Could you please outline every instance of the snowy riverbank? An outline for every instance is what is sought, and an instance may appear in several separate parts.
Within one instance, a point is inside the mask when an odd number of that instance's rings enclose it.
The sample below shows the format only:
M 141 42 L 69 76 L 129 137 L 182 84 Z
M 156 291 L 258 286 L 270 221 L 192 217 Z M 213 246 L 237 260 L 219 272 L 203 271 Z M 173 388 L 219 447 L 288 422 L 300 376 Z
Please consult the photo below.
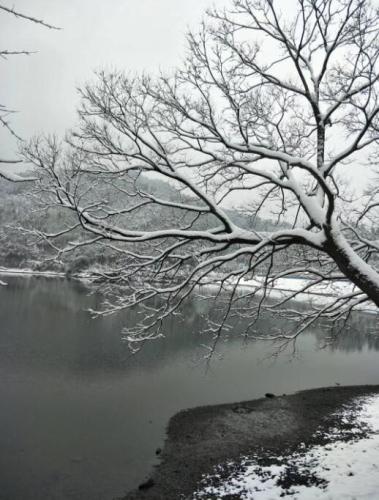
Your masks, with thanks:
M 33 269 L 27 268 L 12 268 L 0 267 L 0 276 L 8 276 L 31 277 L 59 278 L 64 279 L 68 277 L 66 273 L 62 272 L 50 271 L 38 271 Z M 90 281 L 93 276 L 91 272 L 82 272 L 71 276 L 71 278 L 85 282 Z M 7 283 L 0 280 L 0 285 L 7 285 Z
M 23 276 L 39 276 L 57 278 L 55 277 L 64 278 L 66 274 L 62 272 L 46 271 L 38 271 L 28 268 L 12 268 L 0 267 L 0 275 L 5 276 L 12 276 L 16 275 Z
M 298 293 L 290 300 L 317 305 L 322 305 L 334 298 L 343 297 L 351 294 L 354 290 L 354 285 L 347 280 L 330 283 L 321 283 L 310 287 L 311 281 L 308 279 L 299 277 L 295 278 L 287 278 L 276 279 L 266 290 L 266 296 L 271 299 L 282 300 L 290 296 L 295 292 Z M 63 278 L 67 277 L 65 273 L 61 272 L 47 271 L 38 271 L 26 268 L 10 268 L 0 267 L 0 276 L 38 276 L 50 278 Z M 243 279 L 237 287 L 250 289 L 261 288 L 264 281 L 264 277 L 258 277 L 254 279 Z M 72 276 L 72 278 L 89 283 L 95 279 L 99 269 L 93 269 L 85 272 L 81 272 Z M 356 310 L 364 312 L 377 314 L 378 310 L 374 303 L 367 303 L 356 305 Z M 223 288 L 234 287 L 234 282 L 230 280 L 223 283 Z M 214 287 L 217 282 L 216 279 L 214 284 L 207 284 L 201 285 L 207 287 Z M 262 295 L 264 290 L 258 290 L 256 295 Z M 0 285 L 6 285 L 6 282 L 0 280 Z
M 357 386 L 315 389 L 276 397 L 270 394 L 259 400 L 197 408 L 180 412 L 171 419 L 164 449 L 161 455 L 161 462 L 154 471 L 152 477 L 138 489 L 128 494 L 124 500 L 175 500 L 179 498 L 217 500 L 224 498 L 239 498 L 245 500 L 275 500 L 281 498 L 297 500 L 324 500 L 355 499 L 376 500 L 379 489 L 377 458 L 379 451 L 379 386 Z
M 352 293 L 357 290 L 351 282 L 347 280 L 342 280 L 329 283 L 312 284 L 312 281 L 306 278 L 299 277 L 293 278 L 286 277 L 277 279 L 268 286 L 265 290 L 262 288 L 264 281 L 264 277 L 258 277 L 254 279 L 244 279 L 239 282 L 238 287 L 242 289 L 257 289 L 257 295 L 260 296 L 265 293 L 267 297 L 276 300 L 283 300 L 290 296 L 292 300 L 317 306 L 324 305 L 331 300 L 348 296 Z M 367 313 L 378 313 L 378 310 L 374 303 L 367 302 L 367 303 L 357 305 L 355 309 Z M 224 282 L 223 287 L 227 289 L 235 286 L 235 282 L 232 280 Z M 211 283 L 204 286 L 214 286 Z M 297 292 L 295 296 L 293 292 Z
M 379 489 L 379 468 L 378 464 L 379 444 L 379 395 L 361 397 L 354 400 L 350 406 L 341 409 L 340 414 L 341 422 L 353 425 L 349 430 L 350 437 L 347 441 L 344 429 L 335 428 L 330 435 L 326 436 L 331 442 L 326 445 L 317 445 L 307 448 L 303 442 L 293 454 L 269 457 L 270 465 L 262 465 L 261 457 L 244 457 L 238 462 L 219 466 L 213 476 L 207 476 L 202 479 L 203 484 L 195 494 L 193 499 L 229 498 L 233 495 L 244 500 L 269 500 L 279 498 L 286 498 L 296 500 L 376 499 Z M 233 469 L 231 474 L 223 480 L 222 476 L 224 468 Z M 217 485 L 207 486 L 209 482 Z

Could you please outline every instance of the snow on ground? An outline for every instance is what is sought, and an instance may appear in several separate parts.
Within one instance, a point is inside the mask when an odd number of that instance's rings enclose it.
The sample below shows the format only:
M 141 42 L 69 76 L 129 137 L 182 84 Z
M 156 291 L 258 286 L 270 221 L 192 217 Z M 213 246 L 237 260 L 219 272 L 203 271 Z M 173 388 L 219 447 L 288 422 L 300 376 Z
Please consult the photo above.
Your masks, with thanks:
M 299 293 L 290 300 L 312 303 L 313 305 L 318 306 L 325 304 L 334 298 L 345 296 L 350 294 L 356 289 L 350 281 L 342 281 L 326 282 L 311 286 L 305 291 Z M 294 292 L 302 290 L 311 283 L 311 280 L 304 278 L 278 278 L 266 289 L 266 296 L 272 299 L 280 300 L 286 298 Z M 241 288 L 262 288 L 256 292 L 258 296 L 263 294 L 264 277 L 257 277 L 254 279 L 249 279 L 241 280 L 238 286 Z M 377 314 L 378 310 L 374 303 L 367 303 L 356 306 L 358 310 Z M 233 280 L 227 280 L 224 284 L 226 287 L 235 285 Z
M 329 283 L 321 283 L 316 285 L 312 285 L 309 289 L 304 292 L 300 293 L 294 297 L 294 300 L 305 302 L 310 301 L 315 305 L 320 305 L 324 304 L 332 298 L 345 296 L 350 294 L 357 290 L 349 280 L 343 281 L 342 280 Z M 282 299 L 287 296 L 292 292 L 304 289 L 311 281 L 304 278 L 278 278 L 273 284 L 268 293 L 269 297 L 278 299 Z M 243 281 L 243 286 L 252 287 L 262 286 L 263 278 L 257 278 Z M 377 312 L 376 304 L 370 303 L 356 306 L 358 309 L 368 312 Z
M 291 300 L 310 303 L 316 306 L 322 305 L 330 301 L 331 298 L 344 296 L 352 293 L 355 287 L 351 282 L 342 280 L 331 283 L 321 283 L 317 285 L 313 285 L 307 291 L 298 293 Z M 280 300 L 283 299 L 296 291 L 304 289 L 311 281 L 304 278 L 279 278 L 265 291 L 268 298 Z M 31 269 L 9 268 L 0 267 L 0 275 L 21 275 L 52 277 L 65 277 L 65 273 L 48 271 L 35 271 Z M 238 286 L 241 288 L 261 288 L 264 283 L 264 277 L 257 277 L 254 279 L 249 279 L 241 280 Z M 96 273 L 101 271 L 95 268 L 85 272 L 81 272 L 74 276 L 78 279 L 91 283 Z M 355 309 L 370 313 L 378 313 L 378 310 L 374 303 L 369 303 L 360 305 Z M 233 280 L 227 280 L 223 286 L 234 286 Z M 206 284 L 201 286 L 208 286 L 212 287 L 217 284 L 217 280 L 214 284 Z M 263 294 L 263 289 L 257 291 L 257 295 Z M 0 286 L 5 283 L 0 281 Z
M 227 463 L 228 470 L 237 470 L 223 480 L 222 467 L 212 476 L 204 477 L 201 488 L 194 494 L 193 499 L 220 499 L 235 495 L 244 500 L 276 500 L 282 498 L 297 500 L 378 500 L 379 493 L 379 395 L 357 399 L 359 411 L 356 423 L 357 437 L 347 442 L 338 437 L 337 429 L 332 437 L 338 439 L 326 445 L 317 445 L 303 451 L 301 449 L 289 457 L 275 457 L 275 461 L 272 465 L 260 466 L 257 458 L 244 458 L 240 464 Z M 341 419 L 350 420 L 354 409 L 345 409 Z M 360 430 L 365 429 L 364 438 Z
M 32 269 L 26 268 L 8 268 L 0 267 L 0 275 L 7 276 L 38 276 L 50 278 L 65 278 L 66 276 L 65 272 L 47 271 L 37 271 Z M 92 272 L 81 272 L 74 275 L 74 278 L 79 280 L 85 282 L 91 283 L 93 276 Z M 0 285 L 6 285 L 6 283 L 0 281 Z
M 24 268 L 8 268 L 0 267 L 0 275 L 10 276 L 15 275 L 30 275 L 34 276 L 57 277 L 65 277 L 65 274 L 63 273 L 51 271 L 36 271 L 32 269 Z

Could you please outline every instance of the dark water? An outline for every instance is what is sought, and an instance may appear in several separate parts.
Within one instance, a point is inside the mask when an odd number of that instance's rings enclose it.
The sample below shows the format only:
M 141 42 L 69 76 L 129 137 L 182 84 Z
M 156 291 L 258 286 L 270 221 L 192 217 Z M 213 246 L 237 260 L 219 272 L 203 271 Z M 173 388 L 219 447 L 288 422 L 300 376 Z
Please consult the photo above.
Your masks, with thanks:
M 85 312 L 85 308 L 96 306 L 97 297 L 88 296 L 83 286 L 61 280 L 7 278 L 8 286 L 0 289 L 0 500 L 69 499 L 111 500 L 137 485 L 148 473 L 155 461 L 155 449 L 163 444 L 165 427 L 170 417 L 179 410 L 199 405 L 237 401 L 259 397 L 266 392 L 280 393 L 337 383 L 344 384 L 379 384 L 379 340 L 365 334 L 365 327 L 372 325 L 374 320 L 364 316 L 357 318 L 355 326 L 335 348 L 321 351 L 317 349 L 323 334 L 316 328 L 304 336 L 298 346 L 300 357 L 293 359 L 283 356 L 275 361 L 263 361 L 270 348 L 267 344 L 255 343 L 245 347 L 238 337 L 220 346 L 224 359 L 215 359 L 207 372 L 200 360 L 203 348 L 198 333 L 203 311 L 194 304 L 189 308 L 184 321 L 172 320 L 167 326 L 167 339 L 151 343 L 137 356 L 131 357 L 126 345 L 120 341 L 120 330 L 125 321 L 133 321 L 132 314 L 94 320 Z

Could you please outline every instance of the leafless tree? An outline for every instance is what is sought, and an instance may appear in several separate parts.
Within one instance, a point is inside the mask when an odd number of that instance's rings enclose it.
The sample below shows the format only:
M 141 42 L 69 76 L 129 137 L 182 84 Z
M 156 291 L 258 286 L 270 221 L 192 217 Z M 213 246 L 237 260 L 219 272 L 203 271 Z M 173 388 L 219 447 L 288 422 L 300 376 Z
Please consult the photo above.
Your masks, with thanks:
M 211 10 L 199 33 L 188 35 L 189 49 L 184 65 L 173 76 L 132 77 L 117 73 L 99 73 L 96 83 L 81 90 L 81 129 L 70 137 L 68 147 L 59 147 L 55 141 L 33 141 L 24 153 L 40 172 L 37 195 L 49 205 L 58 205 L 78 216 L 75 225 L 42 236 L 54 242 L 62 235 L 81 227 L 90 235 L 59 250 L 60 254 L 83 245 L 100 244 L 114 248 L 124 259 L 121 267 L 103 275 L 107 283 L 108 298 L 101 315 L 138 305 L 143 313 L 139 324 L 125 329 L 125 337 L 132 344 L 161 336 L 165 317 L 179 312 L 184 301 L 193 293 L 213 303 L 216 314 L 206 323 L 214 344 L 233 321 L 243 320 L 246 335 L 258 339 L 257 317 L 275 313 L 289 319 L 287 331 L 273 331 L 269 338 L 291 342 L 314 323 L 325 319 L 334 327 L 343 325 L 353 311 L 367 304 L 379 307 L 378 234 L 368 230 L 367 219 L 377 224 L 378 189 L 373 190 L 366 204 L 343 194 L 347 168 L 353 168 L 369 179 L 378 149 L 379 109 L 378 93 L 379 13 L 370 0 L 294 0 L 283 5 L 274 0 L 235 0 L 227 11 Z M 231 199 L 239 197 L 251 214 L 251 227 L 239 227 L 226 208 Z M 276 285 L 283 278 L 300 275 L 305 278 L 302 285 L 273 301 Z M 338 291 L 326 300 L 310 300 L 306 308 L 295 306 L 293 299 L 305 293 L 319 293 L 323 286 Z M 254 222 L 259 214 L 277 216 L 277 230 L 259 231 Z M 148 179 L 165 180 L 170 193 L 162 197 L 143 187 Z M 339 284 L 347 279 L 352 284 L 343 291 Z M 249 279 L 251 287 L 241 286 Z
M 12 7 L 8 7 L 0 3 L 0 11 L 9 15 L 15 16 L 17 18 L 41 25 L 50 29 L 60 29 L 50 24 L 49 24 L 42 20 L 17 11 Z M 18 140 L 22 140 L 9 122 L 9 117 L 14 111 L 10 109 L 4 104 L 0 103 L 0 125 L 6 128 L 10 135 Z M 11 172 L 0 170 L 0 177 L 15 182 L 30 180 L 35 180 L 34 178 L 30 178 L 26 176 L 21 176 Z M 34 52 L 27 50 L 14 50 L 2 49 L 0 52 L 0 58 L 5 59 L 11 56 L 26 55 L 30 55 Z M 21 159 L 8 159 L 0 156 L 0 165 L 11 165 L 21 163 Z

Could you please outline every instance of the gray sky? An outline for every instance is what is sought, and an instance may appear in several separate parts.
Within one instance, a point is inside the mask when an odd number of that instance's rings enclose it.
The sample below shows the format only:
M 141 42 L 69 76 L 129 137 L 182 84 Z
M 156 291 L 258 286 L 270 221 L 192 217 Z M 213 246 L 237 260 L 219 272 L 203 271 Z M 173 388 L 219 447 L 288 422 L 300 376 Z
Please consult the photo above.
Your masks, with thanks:
M 26 139 L 44 132 L 64 135 L 65 130 L 74 126 L 76 119 L 75 111 L 78 101 L 76 88 L 92 78 L 94 70 L 102 68 L 109 69 L 115 68 L 126 71 L 152 71 L 160 69 L 167 70 L 177 65 L 184 56 L 186 45 L 185 35 L 188 27 L 197 28 L 207 7 L 215 3 L 220 7 L 229 0 L 11 0 L 1 0 L 2 4 L 61 27 L 61 31 L 51 30 L 4 13 L 0 11 L 0 47 L 9 50 L 35 50 L 39 52 L 30 56 L 15 56 L 0 60 L 0 103 L 19 112 L 10 118 L 17 133 Z M 0 132 L 0 144 L 2 157 L 12 157 L 16 148 L 15 140 L 1 127 Z M 364 187 L 367 178 L 359 174 L 361 169 L 349 168 L 350 185 Z
M 93 70 L 101 68 L 114 68 L 130 71 L 169 69 L 177 64 L 184 55 L 185 47 L 185 34 L 189 26 L 195 28 L 199 23 L 207 7 L 213 4 L 212 0 L 20 0 L 11 1 L 3 0 L 2 4 L 24 13 L 61 27 L 62 31 L 54 31 L 0 12 L 0 48 L 11 50 L 38 50 L 33 56 L 14 56 L 4 60 L 0 59 L 1 84 L 0 89 L 0 103 L 19 112 L 12 116 L 12 124 L 18 133 L 24 138 L 43 132 L 63 135 L 65 130 L 73 126 L 76 118 L 75 109 L 78 102 L 76 88 L 92 78 Z M 15 148 L 14 142 L 4 130 L 0 129 L 1 156 L 10 156 Z M 223 0 L 217 0 L 217 5 L 222 4 Z

